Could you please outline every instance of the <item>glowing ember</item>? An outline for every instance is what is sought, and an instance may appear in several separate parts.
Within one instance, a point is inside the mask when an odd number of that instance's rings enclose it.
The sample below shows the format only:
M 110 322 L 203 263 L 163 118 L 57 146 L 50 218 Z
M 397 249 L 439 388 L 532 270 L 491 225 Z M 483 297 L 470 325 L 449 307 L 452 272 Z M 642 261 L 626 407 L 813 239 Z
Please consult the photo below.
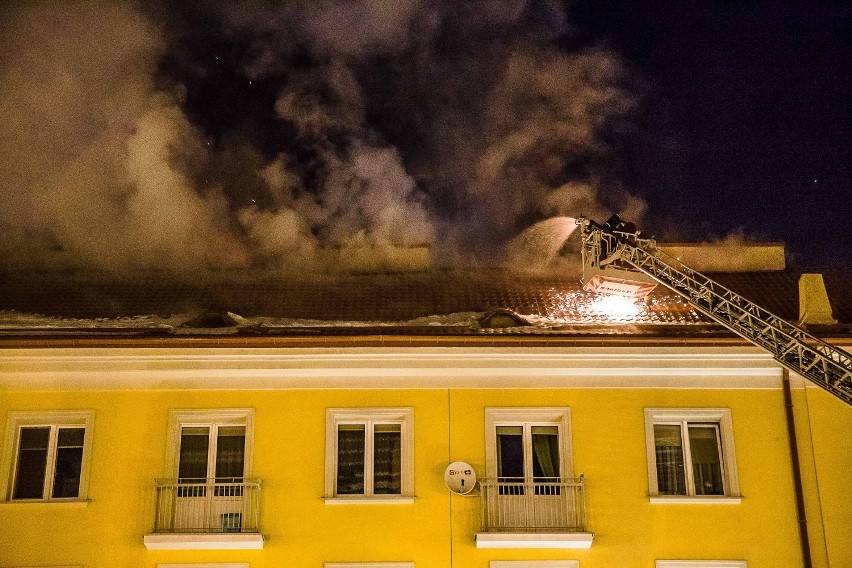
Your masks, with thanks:
M 598 312 L 607 319 L 616 321 L 635 320 L 640 313 L 640 307 L 635 300 L 624 296 L 606 295 L 602 295 L 593 301 L 591 306 L 591 310 Z

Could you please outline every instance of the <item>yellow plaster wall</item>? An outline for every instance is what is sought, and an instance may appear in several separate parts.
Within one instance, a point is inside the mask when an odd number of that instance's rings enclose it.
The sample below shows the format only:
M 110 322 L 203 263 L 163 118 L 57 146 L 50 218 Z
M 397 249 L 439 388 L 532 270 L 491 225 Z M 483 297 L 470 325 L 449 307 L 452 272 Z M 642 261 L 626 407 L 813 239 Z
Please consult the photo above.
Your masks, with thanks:
M 138 566 L 152 568 L 158 563 L 249 562 L 252 568 L 287 566 L 320 568 L 325 561 L 414 561 L 418 567 L 487 568 L 489 560 L 577 558 L 582 568 L 652 568 L 656 559 L 744 559 L 750 568 L 795 568 L 801 565 L 781 391 L 777 390 L 431 390 L 166 391 L 30 393 L 0 392 L 0 417 L 12 410 L 95 409 L 89 506 L 57 504 L 0 504 L 0 566 L 79 564 L 88 567 Z M 480 522 L 479 499 L 452 495 L 443 486 L 443 470 L 450 460 L 469 460 L 482 476 L 485 470 L 484 409 L 490 406 L 570 406 L 575 474 L 587 476 L 589 528 L 596 534 L 590 551 L 477 550 L 473 541 Z M 253 475 L 263 478 L 261 528 L 268 539 L 262 551 L 147 551 L 141 543 L 153 520 L 153 478 L 167 475 L 164 465 L 168 410 L 172 408 L 217 408 L 252 407 L 255 413 Z M 324 484 L 325 409 L 329 407 L 374 407 L 412 406 L 415 410 L 415 503 L 411 505 L 327 505 L 321 500 Z M 649 504 L 643 411 L 645 407 L 731 407 L 742 501 L 739 505 Z M 842 433 L 850 431 L 850 410 L 809 394 L 810 422 L 817 440 L 813 457 L 826 526 L 825 537 L 832 567 L 851 565 L 849 547 L 848 471 L 852 471 L 852 449 Z
M 808 504 L 809 510 L 820 510 L 822 514 L 822 527 L 813 527 L 814 522 L 809 518 L 809 528 L 812 534 L 812 546 L 821 558 L 826 557 L 830 568 L 852 566 L 852 408 L 824 391 L 812 388 L 800 392 L 794 403 L 798 415 L 802 415 L 801 408 L 805 406 L 807 422 L 805 432 L 809 437 L 800 436 L 800 448 L 804 444 L 812 448 L 813 469 Z M 817 488 L 816 495 L 813 490 L 814 484 Z
M 781 392 L 775 391 L 603 390 L 533 390 L 525 391 L 453 391 L 452 459 L 471 459 L 479 472 L 484 470 L 483 418 L 485 406 L 570 406 L 571 412 L 575 474 L 585 473 L 590 530 L 596 534 L 590 551 L 478 550 L 469 545 L 469 533 L 455 536 L 456 566 L 486 568 L 490 559 L 545 559 L 578 558 L 581 568 L 630 567 L 652 568 L 656 559 L 746 559 L 750 568 L 790 568 L 802 565 L 796 528 L 795 510 Z M 742 500 L 740 505 L 674 504 L 649 504 L 643 409 L 647 407 L 731 407 Z M 470 518 L 478 515 L 478 501 L 453 497 L 454 517 Z M 472 523 L 467 524 L 460 533 L 470 532 Z

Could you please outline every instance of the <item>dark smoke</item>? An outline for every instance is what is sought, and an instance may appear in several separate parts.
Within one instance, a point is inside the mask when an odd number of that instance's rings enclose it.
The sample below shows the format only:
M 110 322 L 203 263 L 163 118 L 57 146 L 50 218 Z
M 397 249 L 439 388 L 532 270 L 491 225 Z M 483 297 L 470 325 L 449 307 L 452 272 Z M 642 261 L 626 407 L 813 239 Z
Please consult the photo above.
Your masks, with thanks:
M 607 163 L 610 139 L 621 131 L 636 106 L 628 75 L 615 53 L 596 46 L 571 47 L 572 33 L 561 1 L 408 2 L 320 0 L 308 2 L 12 3 L 0 7 L 0 172 L 0 271 L 151 271 L 190 280 L 213 269 L 260 269 L 282 273 L 329 272 L 363 258 L 375 264 L 432 246 L 432 263 L 493 262 L 522 229 L 551 216 L 587 214 L 602 219 L 613 209 L 606 192 L 618 190 L 621 213 L 636 220 L 645 206 L 613 185 Z

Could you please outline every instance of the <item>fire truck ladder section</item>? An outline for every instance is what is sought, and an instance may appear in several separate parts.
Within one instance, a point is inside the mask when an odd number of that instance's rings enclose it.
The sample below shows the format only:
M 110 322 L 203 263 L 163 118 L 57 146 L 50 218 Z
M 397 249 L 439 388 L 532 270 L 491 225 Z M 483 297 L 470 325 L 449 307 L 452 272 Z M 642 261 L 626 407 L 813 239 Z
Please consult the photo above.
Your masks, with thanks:
M 670 289 L 684 298 L 698 311 L 755 345 L 769 352 L 778 363 L 812 382 L 852 406 L 852 356 L 845 351 L 829 344 L 764 309 L 657 249 L 655 241 L 642 236 L 631 223 L 627 223 L 614 216 L 603 226 L 582 217 L 576 221 L 581 228 L 583 267 L 583 283 L 589 290 L 597 283 L 601 291 L 625 295 L 640 296 L 648 293 L 648 277 Z

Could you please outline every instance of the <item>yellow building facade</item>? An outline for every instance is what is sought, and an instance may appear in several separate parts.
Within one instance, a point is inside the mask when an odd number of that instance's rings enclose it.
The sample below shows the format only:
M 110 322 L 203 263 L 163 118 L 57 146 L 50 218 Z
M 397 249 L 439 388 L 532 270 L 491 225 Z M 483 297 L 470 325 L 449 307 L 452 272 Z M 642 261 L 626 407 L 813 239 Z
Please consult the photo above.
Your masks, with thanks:
M 193 340 L 10 341 L 0 348 L 0 414 L 5 422 L 0 477 L 0 567 L 54 566 L 174 568 L 364 567 L 553 568 L 767 568 L 804 566 L 782 369 L 767 354 L 738 341 L 584 341 L 568 338 L 492 338 L 357 337 L 293 341 Z M 852 469 L 852 409 L 794 376 L 790 378 L 802 498 L 812 567 L 852 567 L 848 474 Z M 448 464 L 468 463 L 478 480 L 472 491 L 452 492 L 445 483 Z

